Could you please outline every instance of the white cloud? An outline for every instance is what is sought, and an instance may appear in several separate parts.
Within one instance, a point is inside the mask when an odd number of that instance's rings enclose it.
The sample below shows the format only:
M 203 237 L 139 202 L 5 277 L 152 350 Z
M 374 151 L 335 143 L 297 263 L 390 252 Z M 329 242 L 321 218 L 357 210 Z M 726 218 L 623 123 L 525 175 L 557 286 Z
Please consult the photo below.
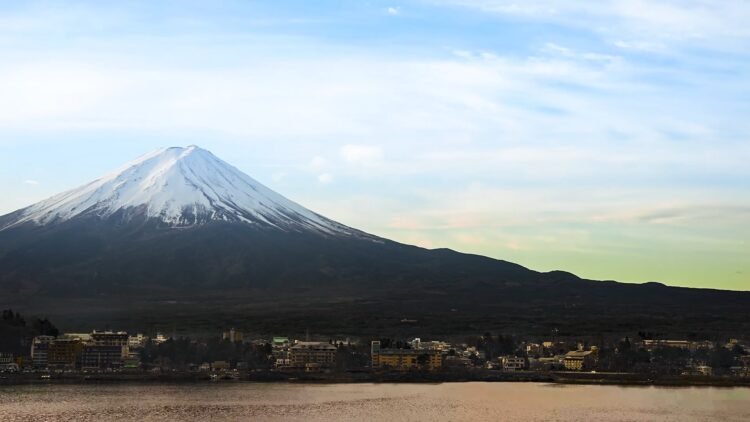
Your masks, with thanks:
M 386 9 L 386 13 L 389 15 L 393 16 L 401 14 L 400 13 L 400 9 L 399 7 L 391 6 Z
M 24 183 L 30 185 L 39 185 L 39 182 L 35 180 L 29 179 L 25 180 L 24 179 Z
M 314 156 L 310 161 L 308 165 L 308 166 L 311 170 L 318 171 L 326 167 L 327 163 L 327 161 L 324 157 L 320 156 Z
M 0 71 L 0 90 L 3 94 L 0 100 L 0 125 L 12 123 L 20 126 L 32 121 L 43 121 L 49 118 L 55 119 L 76 118 L 79 114 L 100 106 L 102 102 L 111 101 L 113 94 L 124 84 L 110 78 L 113 74 L 94 65 L 81 62 L 61 61 L 13 64 L 5 63 Z
M 614 42 L 615 46 L 624 50 L 638 51 L 647 52 L 658 53 L 666 51 L 666 47 L 663 43 L 634 40 L 629 41 L 623 40 L 618 40 Z
M 726 48 L 728 43 L 739 48 L 744 48 L 740 39 L 750 37 L 750 28 L 745 24 L 750 18 L 750 3 L 743 0 L 725 0 L 721 1 L 701 0 L 603 0 L 599 1 L 573 0 L 563 2 L 552 0 L 529 0 L 522 2 L 511 0 L 432 0 L 434 4 L 466 7 L 486 12 L 524 19 L 549 21 L 572 27 L 582 28 L 606 37 L 614 36 L 614 34 L 639 37 L 649 44 L 659 42 L 672 42 L 682 40 L 710 42 L 717 48 Z
M 366 145 L 348 144 L 341 147 L 340 152 L 341 157 L 348 163 L 355 164 L 371 165 L 382 159 L 383 155 L 382 149 L 380 147 L 371 145 Z
M 327 173 L 323 173 L 319 175 L 318 176 L 317 178 L 320 183 L 327 184 L 332 182 L 333 181 L 333 177 L 331 174 Z

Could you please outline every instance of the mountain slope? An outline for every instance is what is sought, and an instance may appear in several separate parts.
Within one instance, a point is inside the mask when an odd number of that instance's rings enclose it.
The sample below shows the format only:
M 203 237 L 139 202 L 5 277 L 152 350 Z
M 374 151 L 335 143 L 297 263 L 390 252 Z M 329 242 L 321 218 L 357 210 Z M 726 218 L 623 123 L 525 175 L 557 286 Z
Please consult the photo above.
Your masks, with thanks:
M 653 284 L 640 285 L 587 281 L 565 272 L 540 273 L 509 262 L 442 249 L 429 250 L 373 236 L 323 217 L 281 196 L 199 147 L 163 149 L 142 157 L 89 184 L 0 217 L 0 306 L 77 321 L 88 330 L 95 319 L 142 330 L 144 325 L 175 324 L 212 329 L 226 325 L 252 324 L 272 329 L 279 327 L 297 333 L 306 327 L 345 333 L 399 331 L 402 319 L 421 321 L 423 332 L 466 333 L 473 330 L 521 328 L 543 332 L 568 325 L 589 332 L 658 328 L 718 332 L 749 329 L 750 293 L 674 288 Z
M 167 148 L 145 155 L 86 185 L 58 195 L 0 218 L 0 282 L 5 291 L 24 296 L 45 294 L 83 296 L 117 292 L 122 295 L 162 294 L 209 288 L 283 290 L 293 288 L 315 288 L 321 291 L 363 291 L 374 288 L 388 288 L 402 282 L 414 285 L 429 283 L 518 281 L 538 279 L 539 274 L 515 264 L 479 257 L 447 262 L 444 254 L 381 239 L 321 216 L 285 198 L 202 149 L 192 146 L 185 148 Z

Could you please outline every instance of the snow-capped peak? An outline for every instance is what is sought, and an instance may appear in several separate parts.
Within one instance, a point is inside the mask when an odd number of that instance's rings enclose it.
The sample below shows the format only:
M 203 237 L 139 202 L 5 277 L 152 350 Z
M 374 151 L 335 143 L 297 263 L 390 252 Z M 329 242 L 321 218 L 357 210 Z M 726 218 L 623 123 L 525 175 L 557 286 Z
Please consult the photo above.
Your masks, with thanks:
M 80 216 L 92 216 L 107 218 L 116 215 L 126 217 L 142 216 L 159 220 L 167 225 L 177 227 L 190 226 L 215 221 L 238 222 L 275 228 L 287 231 L 314 231 L 326 234 L 362 235 L 362 233 L 321 216 L 281 196 L 204 149 L 192 145 L 187 147 L 174 147 L 157 150 L 128 163 L 119 169 L 81 187 L 62 193 L 18 211 L 14 219 L 3 226 L 0 230 L 28 222 L 43 225 L 68 220 Z

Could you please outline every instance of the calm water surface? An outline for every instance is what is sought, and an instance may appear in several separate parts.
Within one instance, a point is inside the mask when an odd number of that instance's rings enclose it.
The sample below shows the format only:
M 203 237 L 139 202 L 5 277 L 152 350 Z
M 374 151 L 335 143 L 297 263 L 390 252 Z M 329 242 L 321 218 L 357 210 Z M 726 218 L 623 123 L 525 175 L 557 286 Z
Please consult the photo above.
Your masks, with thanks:
M 572 421 L 580 420 L 603 421 L 689 421 L 693 420 L 750 421 L 750 388 L 677 388 L 557 385 L 534 383 L 364 384 L 307 385 L 287 384 L 215 383 L 210 384 L 156 385 L 37 385 L 0 387 L 0 421 L 70 421 L 143 420 L 153 421 L 254 420 L 281 420 L 330 421 L 334 420 L 383 421 L 447 420 Z

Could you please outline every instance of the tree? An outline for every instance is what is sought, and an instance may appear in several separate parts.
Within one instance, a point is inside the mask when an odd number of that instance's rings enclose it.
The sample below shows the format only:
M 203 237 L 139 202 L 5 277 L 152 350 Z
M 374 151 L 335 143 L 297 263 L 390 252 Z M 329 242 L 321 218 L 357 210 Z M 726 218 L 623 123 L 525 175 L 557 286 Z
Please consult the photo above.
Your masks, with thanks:
M 35 335 L 44 335 L 56 337 L 59 335 L 59 331 L 47 318 L 41 319 L 36 318 L 33 322 L 32 325 Z

